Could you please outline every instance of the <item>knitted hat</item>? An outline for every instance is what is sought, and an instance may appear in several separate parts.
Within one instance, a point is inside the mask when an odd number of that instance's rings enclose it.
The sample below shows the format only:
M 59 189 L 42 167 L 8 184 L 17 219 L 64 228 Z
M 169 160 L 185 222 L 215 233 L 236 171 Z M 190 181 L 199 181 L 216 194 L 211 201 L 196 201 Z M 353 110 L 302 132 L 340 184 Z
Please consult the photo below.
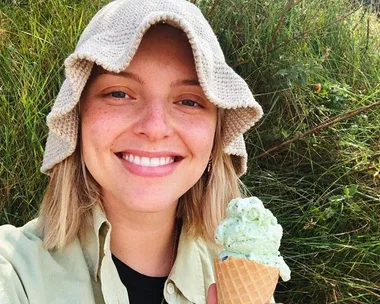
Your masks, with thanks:
M 111 72 L 118 73 L 126 69 L 130 63 L 146 31 L 153 25 L 157 23 L 166 23 L 183 30 L 187 37 L 192 48 L 198 79 L 206 97 L 219 108 L 225 109 L 225 122 L 222 128 L 223 149 L 225 153 L 236 156 L 234 165 L 237 175 L 245 174 L 247 167 L 247 154 L 243 134 L 247 130 L 259 120 L 262 115 L 262 108 L 255 100 L 245 81 L 239 76 L 226 64 L 224 56 L 216 37 L 213 31 L 199 9 L 191 3 L 183 0 L 116 0 L 103 7 L 93 18 L 83 32 L 75 50 L 65 61 L 65 79 L 52 109 L 47 118 L 47 123 L 49 130 L 41 172 L 48 174 L 49 170 L 69 156 L 74 152 L 77 144 L 78 135 L 79 115 L 77 105 L 90 74 L 94 63 Z

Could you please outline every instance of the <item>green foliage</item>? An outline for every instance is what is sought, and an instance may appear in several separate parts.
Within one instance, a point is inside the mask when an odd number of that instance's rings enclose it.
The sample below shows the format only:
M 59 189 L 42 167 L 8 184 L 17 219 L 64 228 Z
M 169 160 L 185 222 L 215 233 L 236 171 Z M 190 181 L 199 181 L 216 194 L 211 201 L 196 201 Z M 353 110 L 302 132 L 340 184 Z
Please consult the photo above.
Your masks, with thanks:
M 288 0 L 200 0 L 196 2 L 210 21 L 223 47 L 228 63 L 246 79 L 265 111 L 265 117 L 246 136 L 250 157 L 248 173 L 243 179 L 253 194 L 263 199 L 285 228 L 281 251 L 292 270 L 292 281 L 279 284 L 276 294 L 277 303 L 374 303 L 380 301 L 380 228 L 380 109 L 376 107 L 304 136 L 299 136 L 334 117 L 376 102 L 380 99 L 380 23 L 369 6 L 361 6 L 360 1 L 342 0 L 319 1 L 315 0 L 292 1 Z M 0 5 L 0 197 L 0 224 L 9 223 L 21 225 L 36 214 L 47 180 L 39 172 L 47 131 L 44 121 L 63 80 L 62 62 L 72 51 L 83 28 L 94 13 L 108 1 L 90 1 L 47 0 L 43 1 L 2 1 Z M 296 140 L 267 154 L 261 154 L 269 149 L 298 136 Z
M 291 281 L 279 284 L 276 301 L 286 303 L 374 303 L 380 301 L 380 241 L 379 216 L 380 206 L 379 151 L 380 107 L 374 108 L 307 135 L 301 135 L 336 117 L 378 101 L 380 96 L 380 37 L 380 24 L 369 8 L 352 1 L 317 1 L 313 0 L 295 1 L 200 1 L 222 43 L 230 64 L 247 80 L 264 109 L 265 115 L 257 127 L 252 129 L 246 137 L 250 156 L 249 173 L 243 178 L 253 194 L 265 199 L 285 230 L 281 251 L 293 272 Z M 298 139 L 268 154 L 261 153 L 297 136 Z

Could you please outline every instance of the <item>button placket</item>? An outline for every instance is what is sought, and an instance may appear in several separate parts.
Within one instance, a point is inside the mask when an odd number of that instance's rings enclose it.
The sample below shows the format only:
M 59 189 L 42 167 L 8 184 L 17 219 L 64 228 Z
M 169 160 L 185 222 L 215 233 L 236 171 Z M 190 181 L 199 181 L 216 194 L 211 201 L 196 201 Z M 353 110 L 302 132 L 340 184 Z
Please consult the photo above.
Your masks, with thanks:
M 173 295 L 175 291 L 175 288 L 173 283 L 171 282 L 170 281 L 167 285 L 166 290 L 169 295 Z

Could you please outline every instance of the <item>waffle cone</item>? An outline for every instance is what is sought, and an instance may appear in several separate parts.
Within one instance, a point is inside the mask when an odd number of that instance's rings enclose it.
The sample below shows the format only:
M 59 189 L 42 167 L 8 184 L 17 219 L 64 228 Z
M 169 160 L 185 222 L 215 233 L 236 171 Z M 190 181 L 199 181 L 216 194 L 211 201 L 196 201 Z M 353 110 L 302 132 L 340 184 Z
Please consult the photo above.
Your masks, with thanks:
M 231 257 L 224 261 L 221 261 L 217 258 L 214 259 L 216 277 L 218 304 L 264 304 L 269 303 L 273 294 L 279 278 L 279 272 L 278 268 L 247 260 Z

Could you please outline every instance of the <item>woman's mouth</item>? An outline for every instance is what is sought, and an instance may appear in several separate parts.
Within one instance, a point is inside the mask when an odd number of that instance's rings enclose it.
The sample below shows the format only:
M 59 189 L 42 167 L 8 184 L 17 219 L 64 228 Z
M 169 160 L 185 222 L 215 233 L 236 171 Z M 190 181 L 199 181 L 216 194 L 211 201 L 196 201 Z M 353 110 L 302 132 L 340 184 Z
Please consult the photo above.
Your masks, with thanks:
M 161 177 L 166 176 L 172 173 L 177 167 L 183 158 L 182 156 L 174 155 L 169 155 L 169 153 L 153 153 L 145 152 L 138 155 L 133 153 L 129 151 L 130 152 L 123 152 L 115 153 L 118 158 L 122 160 L 123 166 L 131 173 L 143 177 Z
M 133 164 L 145 167 L 155 167 L 167 165 L 172 163 L 175 162 L 175 157 L 173 156 L 159 157 L 151 157 L 140 156 L 131 154 L 127 154 L 121 153 L 121 157 L 128 162 L 133 163 Z

